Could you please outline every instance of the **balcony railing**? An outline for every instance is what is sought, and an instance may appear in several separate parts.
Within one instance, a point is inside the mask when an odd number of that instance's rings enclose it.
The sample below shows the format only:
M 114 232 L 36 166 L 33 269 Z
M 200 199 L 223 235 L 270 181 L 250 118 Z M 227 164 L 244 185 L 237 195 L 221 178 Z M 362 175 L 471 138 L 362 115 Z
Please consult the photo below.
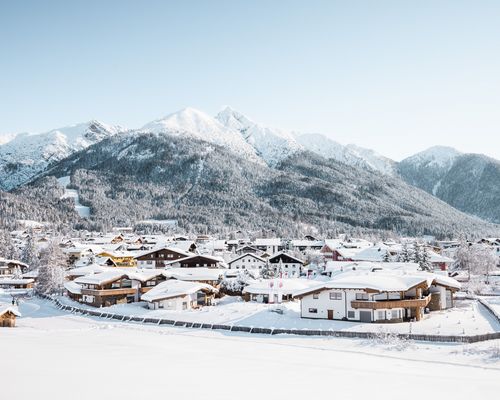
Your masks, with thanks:
M 135 288 L 116 288 L 114 289 L 105 289 L 101 290 L 93 289 L 81 289 L 81 291 L 82 295 L 103 296 L 127 295 L 137 294 L 137 289 Z
M 431 300 L 431 296 L 429 294 L 428 296 L 420 299 L 412 299 L 390 300 L 363 301 L 354 300 L 351 303 L 352 308 L 359 309 L 368 309 L 375 310 L 380 309 L 403 308 L 409 308 L 426 307 Z

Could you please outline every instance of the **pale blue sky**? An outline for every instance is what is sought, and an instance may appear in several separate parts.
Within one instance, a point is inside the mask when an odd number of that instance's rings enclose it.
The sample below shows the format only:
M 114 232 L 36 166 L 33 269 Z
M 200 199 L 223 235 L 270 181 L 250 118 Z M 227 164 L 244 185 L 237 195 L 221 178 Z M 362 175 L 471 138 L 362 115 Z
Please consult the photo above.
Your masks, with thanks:
M 463 151 L 482 152 L 500 159 L 500 2 L 496 1 L 228 1 L 0 1 L 0 133 L 27 131 L 35 132 L 93 119 L 135 127 L 189 105 L 214 115 L 223 105 L 229 105 L 266 125 L 307 132 L 321 132 L 343 143 L 353 143 L 372 148 L 396 160 L 432 145 L 451 145 Z

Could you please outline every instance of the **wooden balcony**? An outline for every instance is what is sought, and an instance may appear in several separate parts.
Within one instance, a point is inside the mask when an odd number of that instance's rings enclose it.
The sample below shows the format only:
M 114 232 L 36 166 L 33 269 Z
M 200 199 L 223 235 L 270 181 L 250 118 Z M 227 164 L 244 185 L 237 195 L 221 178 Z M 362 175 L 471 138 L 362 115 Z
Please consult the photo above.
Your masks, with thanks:
M 361 301 L 355 300 L 351 302 L 351 307 L 357 309 L 367 309 L 376 310 L 381 309 L 404 308 L 409 308 L 426 307 L 431 300 L 431 296 L 429 294 L 428 296 L 420 299 L 413 299 L 391 300 Z
M 129 295 L 133 295 L 137 293 L 137 289 L 133 288 L 117 288 L 113 289 L 106 289 L 102 290 L 90 289 L 81 289 L 81 291 L 82 295 L 101 296 L 110 296 Z

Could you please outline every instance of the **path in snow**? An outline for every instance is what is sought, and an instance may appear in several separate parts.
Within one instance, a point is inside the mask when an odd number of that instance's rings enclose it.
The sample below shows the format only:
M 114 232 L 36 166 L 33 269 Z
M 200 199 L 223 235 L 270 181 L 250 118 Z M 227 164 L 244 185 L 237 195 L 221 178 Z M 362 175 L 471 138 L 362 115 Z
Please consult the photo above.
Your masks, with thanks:
M 18 319 L 18 328 L 2 330 L 0 344 L 0 375 L 8 383 L 2 390 L 2 396 L 12 400 L 32 398 L 45 399 L 88 399 L 97 397 L 122 399 L 153 398 L 192 399 L 206 396 L 221 399 L 281 399 L 328 398 L 355 399 L 364 398 L 390 400 L 407 396 L 409 389 L 422 388 L 433 397 L 450 398 L 456 400 L 478 397 L 485 399 L 496 398 L 500 389 L 500 358 L 492 357 L 490 348 L 499 344 L 491 342 L 472 345 L 412 343 L 401 346 L 373 341 L 329 338 L 300 338 L 283 335 L 275 337 L 208 331 L 124 323 L 62 313 L 47 301 L 34 299 L 21 305 L 20 309 L 26 316 Z
M 61 198 L 73 198 L 75 204 L 75 208 L 77 212 L 82 218 L 86 218 L 90 217 L 90 208 L 81 204 L 79 200 L 79 196 L 77 190 L 71 189 L 66 188 L 70 183 L 70 176 L 66 176 L 57 179 L 60 185 L 64 187 L 65 192 Z

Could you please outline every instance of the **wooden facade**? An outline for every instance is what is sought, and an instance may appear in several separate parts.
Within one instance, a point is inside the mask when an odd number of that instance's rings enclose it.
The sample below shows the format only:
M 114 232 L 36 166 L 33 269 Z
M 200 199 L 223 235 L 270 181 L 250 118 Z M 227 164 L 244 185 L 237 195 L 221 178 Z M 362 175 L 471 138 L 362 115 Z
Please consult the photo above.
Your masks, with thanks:
M 169 248 L 162 248 L 136 257 L 137 263 L 139 267 L 146 268 L 164 268 L 166 263 L 184 258 L 187 256 L 184 252 Z
M 0 314 L 0 327 L 15 327 L 17 315 L 13 312 L 11 310 L 7 309 L 7 310 Z

